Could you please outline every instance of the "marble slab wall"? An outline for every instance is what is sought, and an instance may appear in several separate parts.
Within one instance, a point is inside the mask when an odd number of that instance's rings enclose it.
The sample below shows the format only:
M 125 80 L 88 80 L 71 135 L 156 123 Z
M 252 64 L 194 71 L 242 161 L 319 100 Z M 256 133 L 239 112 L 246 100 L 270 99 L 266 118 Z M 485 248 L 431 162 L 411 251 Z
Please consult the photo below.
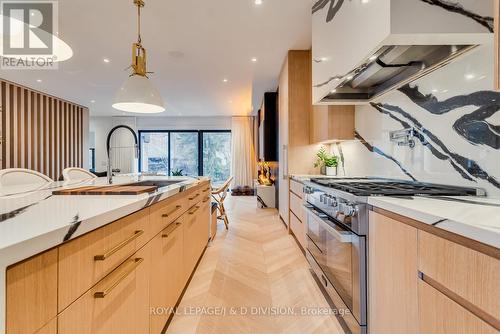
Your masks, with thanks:
M 489 196 L 500 197 L 500 97 L 500 93 L 493 91 L 493 45 L 482 45 L 448 65 L 412 83 L 385 95 L 369 105 L 358 106 L 356 110 L 356 132 L 357 140 L 332 145 L 331 150 L 338 153 L 340 148 L 344 158 L 346 175 L 373 175 L 464 186 L 480 187 L 486 190 Z M 416 131 L 416 147 L 401 146 L 390 141 L 389 132 L 413 127 Z

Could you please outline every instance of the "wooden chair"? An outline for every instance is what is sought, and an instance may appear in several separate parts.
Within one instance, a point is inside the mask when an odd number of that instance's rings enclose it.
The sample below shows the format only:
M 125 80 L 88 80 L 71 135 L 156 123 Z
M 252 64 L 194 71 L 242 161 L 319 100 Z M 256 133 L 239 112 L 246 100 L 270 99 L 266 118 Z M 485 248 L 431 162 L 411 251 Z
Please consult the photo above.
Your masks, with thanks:
M 212 196 L 216 202 L 217 204 L 217 208 L 219 212 L 217 219 L 219 219 L 223 220 L 227 231 L 229 223 L 227 216 L 224 206 L 224 201 L 226 197 L 228 192 L 229 186 L 233 179 L 233 177 L 231 177 L 225 181 L 220 187 L 213 189 L 212 190 Z

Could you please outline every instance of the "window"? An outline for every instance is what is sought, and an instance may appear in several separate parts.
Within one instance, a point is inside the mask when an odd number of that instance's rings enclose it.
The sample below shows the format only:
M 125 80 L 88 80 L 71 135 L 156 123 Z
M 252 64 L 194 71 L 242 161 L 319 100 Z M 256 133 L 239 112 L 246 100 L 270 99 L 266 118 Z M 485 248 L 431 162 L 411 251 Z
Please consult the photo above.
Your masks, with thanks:
M 95 148 L 90 148 L 89 151 L 89 171 L 94 172 L 95 170 Z
M 198 148 L 199 144 L 198 140 L 199 132 L 170 132 L 170 138 L 171 143 L 170 148 L 170 158 L 171 174 L 175 174 L 182 173 L 182 175 L 193 176 L 199 176 L 199 155 Z
M 169 132 L 140 132 L 140 144 L 141 148 L 140 167 L 141 171 L 160 174 L 169 174 Z
M 213 183 L 221 183 L 230 177 L 231 160 L 231 132 L 203 132 L 203 175 L 210 176 Z
M 139 131 L 141 156 L 140 157 L 140 171 L 144 172 L 157 173 L 169 175 L 180 175 L 195 176 L 202 175 L 211 177 L 214 183 L 220 183 L 227 179 L 230 175 L 231 161 L 231 132 L 223 130 L 219 131 L 196 131 L 192 130 L 180 131 Z

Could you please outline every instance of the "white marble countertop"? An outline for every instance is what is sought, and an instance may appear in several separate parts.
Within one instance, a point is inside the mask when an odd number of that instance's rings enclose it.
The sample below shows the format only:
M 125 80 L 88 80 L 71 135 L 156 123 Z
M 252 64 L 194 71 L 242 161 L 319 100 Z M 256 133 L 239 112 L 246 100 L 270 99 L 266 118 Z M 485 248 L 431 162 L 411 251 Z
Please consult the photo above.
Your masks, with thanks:
M 396 197 L 369 197 L 368 202 L 370 205 L 419 221 L 492 246 L 500 249 L 500 199 L 476 197 L 441 197 L 437 198 L 421 197 L 398 198 Z
M 56 196 L 51 193 L 56 190 L 93 185 L 99 186 L 106 185 L 106 177 L 88 181 L 56 182 L 35 189 L 31 186 L 0 187 L 0 333 L 5 333 L 5 273 L 8 266 L 61 244 L 65 241 L 72 239 L 176 194 L 197 184 L 206 178 L 195 179 L 187 177 L 145 176 L 139 181 L 154 180 L 177 180 L 181 182 L 165 187 L 159 188 L 156 192 L 137 195 L 68 195 Z M 113 177 L 113 185 L 137 182 L 138 175 Z

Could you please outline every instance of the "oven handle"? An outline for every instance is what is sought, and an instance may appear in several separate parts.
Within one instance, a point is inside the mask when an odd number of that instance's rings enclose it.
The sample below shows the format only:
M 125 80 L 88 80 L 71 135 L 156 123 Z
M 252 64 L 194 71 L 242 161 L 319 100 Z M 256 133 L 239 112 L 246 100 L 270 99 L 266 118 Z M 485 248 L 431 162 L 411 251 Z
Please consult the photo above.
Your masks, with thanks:
M 303 205 L 304 210 L 307 212 L 308 219 L 311 218 L 317 222 L 330 234 L 336 238 L 339 242 L 344 243 L 352 243 L 354 238 L 354 234 L 352 232 L 343 230 L 339 231 L 334 228 L 327 223 L 318 214 L 318 213 L 313 210 L 307 205 Z

